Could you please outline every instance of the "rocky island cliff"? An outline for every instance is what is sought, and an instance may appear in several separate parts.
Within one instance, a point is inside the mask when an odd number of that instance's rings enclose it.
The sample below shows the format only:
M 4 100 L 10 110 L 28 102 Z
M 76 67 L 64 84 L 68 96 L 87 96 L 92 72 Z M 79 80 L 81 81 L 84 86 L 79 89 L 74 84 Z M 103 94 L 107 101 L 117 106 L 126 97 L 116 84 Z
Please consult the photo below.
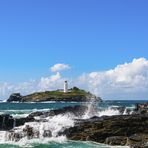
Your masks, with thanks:
M 51 91 L 39 92 L 35 92 L 35 93 L 24 96 L 23 96 L 19 93 L 15 93 L 11 95 L 10 96 L 8 100 L 6 101 L 9 102 L 36 102 L 53 101 L 69 101 L 82 102 L 89 101 L 90 98 L 95 98 L 97 102 L 98 101 L 101 101 L 101 98 L 96 96 L 91 93 L 84 90 L 80 89 L 76 87 L 74 87 L 70 89 L 66 93 L 60 90 Z

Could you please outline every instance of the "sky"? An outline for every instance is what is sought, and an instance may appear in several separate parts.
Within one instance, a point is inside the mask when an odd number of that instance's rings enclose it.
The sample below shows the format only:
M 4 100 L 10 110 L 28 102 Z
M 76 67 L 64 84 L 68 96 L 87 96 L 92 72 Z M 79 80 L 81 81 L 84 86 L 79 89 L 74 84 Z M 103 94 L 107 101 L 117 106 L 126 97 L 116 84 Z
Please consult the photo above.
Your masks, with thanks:
M 144 84 L 144 80 L 148 80 L 147 70 L 148 50 L 148 12 L 147 8 L 148 2 L 147 0 L 140 1 L 140 0 L 82 0 L 28 0 L 2 0 L 0 3 L 0 98 L 7 98 L 11 93 L 20 91 L 23 95 L 29 93 L 36 91 L 50 90 L 62 87 L 63 80 L 68 79 L 70 82 L 70 86 L 76 85 L 90 91 L 94 91 L 94 93 L 101 96 L 106 99 L 148 99 L 148 94 L 146 91 L 148 84 Z M 105 74 L 112 70 L 114 73 L 110 76 Z M 117 74 L 121 75 L 121 73 L 124 73 L 122 78 L 118 78 Z M 51 70 L 55 66 L 59 70 Z M 125 71 L 129 68 L 130 66 L 130 72 Z M 95 83 L 94 79 L 97 80 L 97 84 L 93 84 Z M 142 84 L 144 88 L 139 88 Z M 116 83 L 120 81 L 120 85 Z M 81 85 L 77 83 L 81 81 Z M 140 67 L 136 68 L 138 64 Z M 132 64 L 133 72 L 131 66 Z

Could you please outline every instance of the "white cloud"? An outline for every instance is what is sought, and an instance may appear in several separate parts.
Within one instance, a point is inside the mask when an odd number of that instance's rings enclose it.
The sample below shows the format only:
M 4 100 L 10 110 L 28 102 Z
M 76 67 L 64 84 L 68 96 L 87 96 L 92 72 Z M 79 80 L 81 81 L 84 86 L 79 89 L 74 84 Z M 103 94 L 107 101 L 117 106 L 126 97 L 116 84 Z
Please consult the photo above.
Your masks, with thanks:
M 4 99 L 8 98 L 11 93 L 15 93 L 19 92 L 24 95 L 29 94 L 34 92 L 50 90 L 60 89 L 63 88 L 63 83 L 65 80 L 66 79 L 62 78 L 60 73 L 58 71 L 57 73 L 48 77 L 42 77 L 38 80 L 33 80 L 26 82 L 16 84 L 4 83 L 0 83 L 0 99 Z
M 60 86 L 62 86 L 64 80 L 62 79 L 60 73 L 58 72 L 54 75 L 49 76 L 51 77 L 42 77 L 39 82 L 38 85 L 38 87 L 42 90 L 46 90 L 50 89 L 51 90 L 60 88 Z
M 79 85 L 83 87 L 87 87 L 87 89 L 95 93 L 96 94 L 100 95 L 105 98 L 110 99 L 144 99 L 148 98 L 148 91 L 147 93 L 148 85 L 148 62 L 147 60 L 143 58 L 138 58 L 140 59 L 134 59 L 131 63 L 127 63 L 120 65 L 118 65 L 113 69 L 107 71 L 101 72 L 92 72 L 87 74 L 83 74 L 83 75 L 79 77 Z
M 53 72 L 57 72 L 70 69 L 70 66 L 67 64 L 66 64 L 59 63 L 54 65 L 49 69 Z
M 118 65 L 113 69 L 101 72 L 100 71 L 96 72 L 86 73 L 72 79 L 66 78 L 65 78 L 58 72 L 48 77 L 42 77 L 38 80 L 30 81 L 22 83 L 17 84 L 1 83 L 0 84 L 0 96 L 3 98 L 7 98 L 11 93 L 15 92 L 19 92 L 23 94 L 28 94 L 37 91 L 43 91 L 47 90 L 62 89 L 64 80 L 68 80 L 71 86 L 77 86 L 92 92 L 101 97 L 107 99 L 147 99 L 148 97 L 148 61 L 144 58 L 140 58 L 138 59 L 134 59 L 132 62 L 119 65 Z M 59 71 L 59 68 L 54 68 L 57 69 L 53 71 Z

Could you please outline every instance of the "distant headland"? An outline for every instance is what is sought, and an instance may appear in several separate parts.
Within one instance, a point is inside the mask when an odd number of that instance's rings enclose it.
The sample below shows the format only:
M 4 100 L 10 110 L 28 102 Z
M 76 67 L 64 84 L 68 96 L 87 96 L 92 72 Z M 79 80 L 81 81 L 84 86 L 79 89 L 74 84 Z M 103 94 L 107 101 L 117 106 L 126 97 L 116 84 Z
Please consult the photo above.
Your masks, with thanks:
M 64 83 L 64 88 L 62 89 L 51 91 L 39 92 L 35 92 L 35 93 L 24 96 L 23 96 L 19 93 L 15 93 L 11 94 L 7 101 L 8 102 L 37 102 L 54 101 L 69 101 L 82 102 L 89 101 L 91 97 L 92 98 L 93 98 L 97 101 L 102 101 L 100 97 L 98 97 L 91 93 L 81 89 L 77 87 L 75 87 L 68 89 L 68 83 L 66 80 Z

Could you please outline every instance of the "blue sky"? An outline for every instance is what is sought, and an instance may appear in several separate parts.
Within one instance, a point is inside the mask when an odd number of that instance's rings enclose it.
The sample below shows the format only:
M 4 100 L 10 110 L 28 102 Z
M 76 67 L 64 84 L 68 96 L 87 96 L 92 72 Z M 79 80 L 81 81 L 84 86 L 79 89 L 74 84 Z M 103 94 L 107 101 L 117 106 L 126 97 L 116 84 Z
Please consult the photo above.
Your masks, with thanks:
M 106 70 L 114 67 L 118 64 L 129 62 L 134 58 L 144 57 L 148 59 L 148 12 L 147 8 L 148 2 L 145 0 L 141 1 L 137 0 L 84 0 L 41 0 L 6 0 L 4 1 L 0 1 L 0 67 L 1 71 L 0 74 L 0 82 L 10 81 L 11 82 L 18 82 L 26 80 L 39 78 L 40 76 L 49 74 L 49 67 L 56 63 L 69 63 L 73 68 L 73 72 L 67 74 L 78 75 L 81 73 L 99 70 Z
M 139 1 L 141 0 L 12 0 L 6 0 L 4 1 L 0 1 L 0 98 L 5 98 L 14 92 L 19 92 L 26 94 L 36 91 L 52 90 L 53 89 L 61 88 L 65 79 L 69 81 L 71 86 L 75 85 L 81 87 L 107 99 L 148 99 L 148 93 L 147 91 L 148 87 L 148 8 L 147 10 L 148 0 Z M 51 67 L 57 70 L 50 71 Z M 63 71 L 59 71 L 62 67 Z

